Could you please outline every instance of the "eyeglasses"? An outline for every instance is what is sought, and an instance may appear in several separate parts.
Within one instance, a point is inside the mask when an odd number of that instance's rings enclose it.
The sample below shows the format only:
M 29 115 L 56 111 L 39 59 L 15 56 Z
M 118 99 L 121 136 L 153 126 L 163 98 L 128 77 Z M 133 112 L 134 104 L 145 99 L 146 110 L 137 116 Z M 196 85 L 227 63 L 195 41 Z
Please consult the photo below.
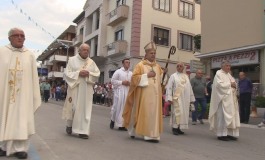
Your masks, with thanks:
M 180 65 L 177 65 L 177 68 L 182 68 L 184 66 Z
M 24 39 L 25 37 L 25 35 L 21 34 L 13 34 L 15 35 L 11 35 L 10 37 L 19 38 L 19 37 Z

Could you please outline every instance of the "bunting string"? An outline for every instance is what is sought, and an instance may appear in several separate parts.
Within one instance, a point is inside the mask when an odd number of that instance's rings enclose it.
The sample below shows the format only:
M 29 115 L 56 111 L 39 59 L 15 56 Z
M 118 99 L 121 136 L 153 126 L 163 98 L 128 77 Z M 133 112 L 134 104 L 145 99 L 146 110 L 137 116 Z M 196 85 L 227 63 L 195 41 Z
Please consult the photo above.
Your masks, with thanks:
M 54 36 L 43 27 L 29 15 L 21 8 L 13 1 L 15 0 L 11 0 L 11 2 L 14 6 L 19 12 L 20 13 L 25 16 L 26 16 L 28 21 L 32 22 L 35 26 L 39 28 L 44 32 L 49 35 L 49 36 L 55 40 L 57 38 Z M 45 53 L 45 52 L 50 50 L 61 49 L 61 47 L 59 48 L 48 48 L 44 50 L 40 51 L 42 50 L 31 50 L 34 52 L 41 52 Z M 58 41 L 55 41 L 59 44 L 60 44 L 65 48 L 69 48 L 69 46 L 68 45 Z
M 31 22 L 35 25 L 36 25 L 36 27 L 40 28 L 40 29 L 51 37 L 51 38 L 56 39 L 55 36 L 54 36 L 43 27 L 29 15 L 21 8 L 16 4 L 14 0 L 11 0 L 11 2 L 14 6 L 20 13 L 26 17 L 27 17 L 27 20 Z

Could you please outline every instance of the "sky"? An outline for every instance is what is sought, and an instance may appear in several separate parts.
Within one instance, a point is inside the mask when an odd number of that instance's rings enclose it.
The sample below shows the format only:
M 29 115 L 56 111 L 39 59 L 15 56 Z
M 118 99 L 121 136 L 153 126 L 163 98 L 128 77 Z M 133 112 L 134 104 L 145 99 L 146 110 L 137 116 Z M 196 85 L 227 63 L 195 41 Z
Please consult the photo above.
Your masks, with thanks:
M 17 27 L 23 29 L 25 34 L 26 38 L 24 45 L 34 53 L 36 57 L 42 53 L 63 31 L 67 29 L 70 24 L 75 25 L 72 21 L 83 11 L 83 7 L 85 4 L 86 0 L 0 0 L 0 46 L 5 46 L 3 45 L 9 44 L 8 37 L 8 31 L 12 28 Z

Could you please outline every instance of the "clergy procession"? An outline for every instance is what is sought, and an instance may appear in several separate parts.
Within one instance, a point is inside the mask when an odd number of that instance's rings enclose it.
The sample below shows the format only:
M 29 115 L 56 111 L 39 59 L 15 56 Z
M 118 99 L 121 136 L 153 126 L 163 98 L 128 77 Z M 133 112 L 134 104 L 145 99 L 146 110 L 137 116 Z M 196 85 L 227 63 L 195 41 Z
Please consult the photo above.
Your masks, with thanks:
M 239 136 L 240 120 L 238 97 L 238 85 L 231 73 L 231 65 L 229 61 L 222 61 L 220 68 L 216 73 L 210 86 L 211 91 L 208 90 L 206 80 L 202 75 L 201 70 L 197 70 L 195 78 L 190 81 L 190 77 L 184 72 L 185 68 L 185 64 L 179 61 L 176 65 L 176 70 L 166 81 L 165 89 L 164 93 L 161 85 L 163 81 L 163 75 L 168 73 L 167 68 L 163 68 L 156 62 L 157 49 L 156 44 L 151 41 L 143 48 L 145 55 L 134 67 L 131 72 L 130 59 L 126 58 L 122 60 L 122 67 L 114 72 L 108 87 L 113 93 L 113 99 L 107 99 L 106 103 L 110 108 L 110 116 L 105 116 L 108 120 L 107 125 L 100 127 L 109 129 L 105 132 L 113 132 L 118 135 L 127 134 L 128 139 L 121 138 L 126 145 L 133 144 L 140 141 L 143 145 L 162 142 L 161 144 L 166 143 L 167 139 L 160 136 L 165 132 L 169 132 L 176 141 L 172 147 L 177 146 L 180 139 L 187 139 L 197 135 L 188 130 L 191 123 L 194 128 L 199 121 L 201 126 L 205 126 L 206 121 L 204 118 L 207 100 L 207 96 L 211 94 L 209 105 L 209 129 L 215 134 L 217 143 L 224 141 L 238 141 Z M 19 159 L 27 159 L 30 148 L 30 139 L 36 132 L 34 119 L 38 118 L 35 113 L 40 106 L 42 102 L 35 58 L 33 54 L 24 46 L 25 34 L 23 30 L 19 28 L 12 28 L 8 33 L 9 44 L 0 48 L 0 126 L 0 157 L 15 157 Z M 59 125 L 66 126 L 63 130 L 69 140 L 81 143 L 92 141 L 95 136 L 100 134 L 90 128 L 100 123 L 94 119 L 98 117 L 93 110 L 98 108 L 99 104 L 93 94 L 100 75 L 100 71 L 97 65 L 90 57 L 91 48 L 88 44 L 83 43 L 80 46 L 76 55 L 70 58 L 65 70 L 64 75 L 67 86 L 67 93 L 63 105 L 61 115 L 57 115 L 66 122 Z M 163 103 L 168 103 L 169 107 L 167 113 L 163 119 Z M 45 106 L 49 106 L 47 92 L 44 97 Z M 202 112 L 198 108 L 199 104 L 204 107 Z M 233 145 L 235 147 L 234 143 L 226 143 L 225 146 Z M 164 123 L 167 118 L 169 119 L 169 124 Z M 162 129 L 170 127 L 170 131 Z M 108 136 L 101 137 L 106 140 Z M 166 98 L 162 101 L 163 94 Z M 77 155 L 79 151 L 74 151 Z M 58 132 L 52 130 L 49 132 Z

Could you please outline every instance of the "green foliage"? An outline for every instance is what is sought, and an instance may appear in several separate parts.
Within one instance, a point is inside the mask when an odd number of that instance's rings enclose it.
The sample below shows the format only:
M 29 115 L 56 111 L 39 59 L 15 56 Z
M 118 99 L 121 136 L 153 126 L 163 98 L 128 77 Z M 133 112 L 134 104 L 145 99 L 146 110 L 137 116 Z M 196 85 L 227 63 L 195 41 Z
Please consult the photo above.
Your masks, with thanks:
M 194 41 L 195 47 L 194 45 L 195 51 L 197 50 L 198 51 L 200 51 L 201 47 L 201 35 L 199 34 L 197 35 L 194 36 Z
M 204 117 L 204 119 L 208 119 L 209 112 L 210 104 L 211 103 L 207 103 L 206 111 Z M 196 111 L 201 112 L 202 108 L 201 110 L 201 106 L 202 105 L 198 104 L 198 110 Z
M 257 96 L 255 102 L 255 106 L 261 108 L 265 108 L 265 97 L 261 96 Z

